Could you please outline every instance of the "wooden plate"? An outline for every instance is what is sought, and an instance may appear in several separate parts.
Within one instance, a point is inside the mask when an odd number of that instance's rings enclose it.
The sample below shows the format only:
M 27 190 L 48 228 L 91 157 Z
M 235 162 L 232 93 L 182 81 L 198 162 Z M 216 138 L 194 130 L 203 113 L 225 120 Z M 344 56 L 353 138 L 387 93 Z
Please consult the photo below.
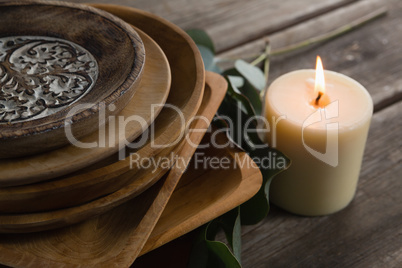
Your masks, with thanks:
M 135 234 L 142 218 L 152 206 L 152 200 L 163 186 L 164 180 L 160 180 L 155 186 L 145 193 L 103 215 L 73 226 L 43 233 L 21 234 L 8 234 L 0 236 L 0 263 L 7 265 L 27 267 L 71 265 L 88 267 L 111 266 L 128 267 L 135 259 L 133 255 L 137 248 Z M 247 155 L 232 148 L 227 147 L 219 149 L 207 150 L 205 156 L 212 156 L 227 157 L 232 163 L 237 161 L 237 168 L 221 170 L 210 169 L 194 170 L 194 162 L 186 172 L 179 183 L 178 189 L 174 192 L 160 220 L 143 252 L 157 246 L 156 242 L 166 241 L 181 233 L 194 229 L 206 222 L 232 209 L 253 196 L 261 186 L 262 178 L 258 168 L 246 165 L 242 167 L 240 161 L 251 161 Z M 169 234 L 169 238 L 159 238 L 154 241 L 155 233 L 160 231 L 164 234 Z M 218 135 L 220 140 L 227 142 L 225 135 Z M 179 231 L 180 226 L 186 228 Z M 187 218 L 185 213 L 189 213 Z M 169 233 L 169 229 L 174 231 Z
M 81 148 L 71 145 L 42 154 L 16 159 L 7 159 L 0 161 L 0 186 L 12 186 L 37 182 L 75 171 L 111 155 L 124 146 L 126 140 L 131 141 L 143 133 L 144 129 L 148 127 L 162 109 L 163 105 L 166 101 L 169 93 L 171 82 L 171 74 L 169 64 L 163 52 L 155 42 L 145 34 L 137 29 L 144 41 L 148 54 L 145 69 L 140 87 L 126 108 L 114 119 L 114 123 L 86 137 L 79 140 L 87 145 L 95 142 L 99 145 L 94 148 Z M 56 189 L 60 183 L 64 185 L 72 184 L 62 178 L 48 183 L 5 188 L 0 188 L 0 212 L 22 211 L 18 207 L 29 207 L 34 204 L 30 201 L 47 203 L 51 199 L 52 189 Z M 125 125 L 119 123 L 121 119 L 125 120 L 131 116 L 137 116 L 143 119 L 143 126 L 136 120 Z M 73 198 L 73 194 L 69 192 L 66 201 Z M 94 177 L 83 177 L 87 180 L 92 180 Z M 100 146 L 101 141 L 105 141 L 105 146 Z M 114 135 L 109 131 L 114 128 Z M 152 108 L 153 103 L 158 106 Z M 96 181 L 92 181 L 93 186 Z M 118 134 L 126 134 L 122 136 Z
M 202 169 L 198 170 L 194 168 L 197 164 L 193 161 L 191 165 L 180 181 L 155 227 L 140 254 L 140 256 L 157 248 L 197 228 L 227 212 L 245 202 L 257 193 L 261 186 L 262 182 L 262 175 L 260 171 L 256 166 L 251 164 L 251 159 L 245 152 L 239 151 L 236 147 L 221 149 L 210 147 L 210 148 L 197 150 L 197 154 L 207 157 L 217 157 L 221 159 L 226 158 L 230 160 L 238 168 L 230 169 Z M 227 144 L 227 138 L 222 133 L 216 136 L 219 144 Z M 202 144 L 205 144 L 211 137 L 207 134 Z M 242 166 L 241 163 L 249 163 Z
M 140 194 L 150 187 L 164 175 L 174 163 L 174 161 L 168 164 L 158 165 L 151 172 L 144 170 L 137 174 L 130 184 L 111 194 L 79 206 L 40 213 L 0 215 L 0 232 L 7 233 L 21 233 L 34 232 L 53 229 L 66 226 L 89 218 L 103 213 L 131 199 Z M 216 74 L 210 73 L 207 77 L 206 81 L 210 86 L 206 86 L 206 90 L 198 114 L 203 116 L 211 121 L 225 94 L 227 85 L 224 79 L 220 76 Z M 133 177 L 128 173 L 116 177 L 116 181 L 121 180 L 133 179 Z M 203 129 L 207 129 L 209 124 L 203 120 L 199 120 L 197 128 Z M 182 144 L 178 144 L 172 152 L 173 156 L 177 154 L 181 148 Z M 155 162 L 159 158 L 161 156 L 155 156 Z M 192 122 L 197 124 L 197 121 Z
M 130 170 L 129 157 L 122 161 L 116 162 L 117 156 L 115 155 L 90 167 L 86 168 L 84 172 L 58 180 L 54 180 L 41 184 L 27 186 L 18 190 L 6 189 L 0 191 L 0 200 L 4 201 L 12 199 L 13 203 L 7 202 L 12 207 L 2 206 L 2 211 L 37 211 L 38 205 L 43 210 L 48 210 L 77 205 L 95 199 L 92 194 L 104 189 L 105 194 L 115 191 L 132 179 L 138 169 L 135 167 Z M 170 43 L 161 41 L 160 46 L 164 51 L 169 60 L 172 74 L 172 87 L 166 104 L 178 107 L 184 114 L 186 123 L 194 115 L 199 106 L 202 94 L 204 79 L 204 67 L 198 49 L 187 34 L 176 26 L 151 14 L 134 9 L 116 6 L 102 5 L 108 11 L 112 11 L 117 15 L 121 15 L 125 19 L 129 19 L 132 24 L 137 22 L 145 28 L 148 34 L 161 40 L 166 36 Z M 160 144 L 161 148 L 152 148 L 151 143 L 145 145 L 135 153 L 142 158 L 148 158 L 158 156 L 167 156 L 178 143 L 184 130 L 181 119 L 173 109 L 163 109 L 153 124 L 155 131 L 154 144 Z M 54 157 L 41 159 L 46 162 L 46 166 L 53 165 L 53 171 L 61 161 L 50 162 Z M 80 192 L 86 194 L 75 195 L 71 198 L 72 192 Z M 8 168 L 0 163 L 0 174 L 3 167 Z M 120 175 L 127 173 L 125 179 Z M 24 166 L 29 166 L 29 162 L 25 162 Z M 11 166 L 8 170 L 15 170 Z M 68 163 L 71 165 L 71 156 Z M 47 195 L 52 198 L 47 200 Z M 20 175 L 26 173 L 21 171 Z M 176 53 L 179 48 L 180 53 Z M 26 202 L 30 200 L 35 202 Z
M 145 59 L 144 46 L 138 34 L 124 21 L 103 11 L 83 5 L 59 2 L 35 1 L 0 2 L 0 56 L 0 74 L 1 78 L 0 91 L 0 158 L 6 158 L 30 155 L 60 147 L 69 143 L 65 130 L 65 125 L 69 126 L 75 138 L 81 138 L 97 130 L 99 123 L 98 116 L 101 110 L 105 109 L 108 115 L 118 114 L 128 103 L 139 85 Z M 112 104 L 115 109 L 108 109 Z

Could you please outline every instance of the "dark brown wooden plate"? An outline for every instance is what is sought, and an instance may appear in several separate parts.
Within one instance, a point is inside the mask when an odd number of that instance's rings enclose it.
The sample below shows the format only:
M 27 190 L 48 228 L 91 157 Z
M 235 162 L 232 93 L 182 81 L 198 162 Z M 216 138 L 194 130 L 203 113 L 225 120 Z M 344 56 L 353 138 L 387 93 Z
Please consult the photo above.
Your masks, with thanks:
M 60 2 L 34 1 L 0 3 L 0 147 L 0 159 L 28 155 L 53 149 L 69 143 L 65 130 L 65 125 L 70 126 L 74 138 L 86 136 L 99 128 L 99 114 L 101 109 L 105 110 L 107 122 L 108 116 L 117 114 L 127 105 L 138 86 L 141 79 L 145 58 L 144 46 L 140 38 L 133 28 L 120 19 L 103 11 L 87 6 Z

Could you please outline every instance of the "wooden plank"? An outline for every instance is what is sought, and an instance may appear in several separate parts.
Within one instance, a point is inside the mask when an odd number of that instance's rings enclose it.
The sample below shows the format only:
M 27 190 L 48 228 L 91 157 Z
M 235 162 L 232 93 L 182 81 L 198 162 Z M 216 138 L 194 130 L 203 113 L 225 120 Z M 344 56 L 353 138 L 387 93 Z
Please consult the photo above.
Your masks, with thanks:
M 401 242 L 402 220 L 402 140 L 400 136 L 402 131 L 402 118 L 400 114 L 402 107 L 402 101 L 374 114 L 370 131 L 356 197 L 350 205 L 340 212 L 333 215 L 321 217 L 301 217 L 290 214 L 274 207 L 268 217 L 259 225 L 243 227 L 243 267 L 371 267 L 402 267 L 402 246 Z
M 402 1 L 388 0 L 382 2 L 389 7 L 389 14 L 385 17 L 370 23 L 357 30 L 333 40 L 325 44 L 285 56 L 275 57 L 271 61 L 270 81 L 287 72 L 299 69 L 314 68 L 316 55 L 319 54 L 323 58 L 324 68 L 342 73 L 355 79 L 364 85 L 373 97 L 376 111 L 402 99 L 402 49 L 400 45 L 402 41 Z M 281 34 L 274 35 L 272 42 L 275 48 L 274 40 L 287 45 L 292 44 L 285 42 L 289 35 L 298 32 L 305 32 L 307 37 L 313 36 L 312 25 L 318 25 L 327 20 L 334 20 L 339 13 L 329 13 L 316 19 L 297 26 Z M 251 53 L 260 53 L 265 45 L 265 38 L 255 42 L 220 55 L 222 57 L 244 56 Z M 368 1 L 369 5 L 360 3 L 346 7 L 338 12 L 345 12 L 338 24 L 348 17 L 349 19 L 353 18 L 353 14 L 362 14 L 354 12 L 361 10 L 365 12 L 372 7 L 378 5 L 378 1 Z M 300 40 L 300 36 L 295 39 Z
M 357 1 L 355 0 L 303 0 L 305 1 L 293 0 L 280 1 L 274 0 L 250 0 L 246 1 L 242 0 L 205 0 L 201 1 L 195 0 L 172 0 L 168 1 L 152 0 L 117 0 L 112 3 L 139 8 L 152 12 L 171 21 L 184 29 L 195 28 L 205 29 L 211 36 L 215 43 L 217 51 L 223 51 L 228 49 L 258 38 L 264 35 L 275 32 L 333 9 Z M 110 0 L 69 0 L 73 2 L 110 3 Z
M 268 40 L 273 51 L 287 47 L 317 36 L 322 35 L 341 27 L 351 22 L 385 6 L 384 1 L 382 0 L 368 0 L 364 1 L 360 1 L 346 6 L 325 14 L 316 17 L 279 32 L 269 35 L 222 53 L 218 55 L 221 58 L 231 58 L 244 57 L 248 55 L 254 55 L 264 51 L 267 44 Z M 233 66 L 233 62 L 223 62 L 219 65 L 225 69 Z

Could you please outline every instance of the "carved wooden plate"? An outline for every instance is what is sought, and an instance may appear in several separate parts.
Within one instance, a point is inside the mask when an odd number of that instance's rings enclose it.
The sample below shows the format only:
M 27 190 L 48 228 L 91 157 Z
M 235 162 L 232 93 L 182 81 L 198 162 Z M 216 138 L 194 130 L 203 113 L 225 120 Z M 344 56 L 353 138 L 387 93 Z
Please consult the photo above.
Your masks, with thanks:
M 80 148 L 73 145 L 68 145 L 48 152 L 20 158 L 4 159 L 0 162 L 0 186 L 5 187 L 0 189 L 0 212 L 29 212 L 33 206 L 38 210 L 43 211 L 50 207 L 55 208 L 73 203 L 78 204 L 92 199 L 99 195 L 112 192 L 119 188 L 123 182 L 110 181 L 108 184 L 96 178 L 107 173 L 87 174 L 59 177 L 67 173 L 73 173 L 78 170 L 91 165 L 115 153 L 126 143 L 126 139 L 133 140 L 143 133 L 143 127 L 147 128 L 160 113 L 168 97 L 171 84 L 171 74 L 169 64 L 163 51 L 149 36 L 137 29 L 148 53 L 140 86 L 127 106 L 106 126 L 79 140 L 85 144 L 100 143 L 104 142 L 104 146 L 96 146 L 92 148 Z M 139 121 L 129 122 L 127 118 L 134 117 L 141 118 L 142 125 Z M 119 123 L 127 120 L 128 123 Z M 56 202 L 55 197 L 61 202 Z M 56 179 L 50 181 L 51 177 Z
M 145 53 L 143 43 L 134 29 L 118 18 L 100 10 L 83 5 L 59 2 L 31 1 L 27 2 L 0 2 L 0 158 L 6 158 L 29 155 L 53 149 L 69 143 L 65 130 L 71 130 L 72 137 L 77 138 L 86 136 L 99 128 L 99 115 L 101 110 L 105 110 L 106 115 L 118 114 L 129 102 L 140 82 L 145 59 Z

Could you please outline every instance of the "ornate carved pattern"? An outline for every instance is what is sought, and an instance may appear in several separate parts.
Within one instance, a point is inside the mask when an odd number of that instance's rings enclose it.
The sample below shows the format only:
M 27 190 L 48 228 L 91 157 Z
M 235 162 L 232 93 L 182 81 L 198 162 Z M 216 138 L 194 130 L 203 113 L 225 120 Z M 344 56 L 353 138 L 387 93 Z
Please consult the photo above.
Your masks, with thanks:
M 94 85 L 98 76 L 98 65 L 94 57 L 86 50 L 78 45 L 66 40 L 48 37 L 26 36 L 0 38 L 0 124 L 25 121 L 44 117 L 60 110 L 84 96 Z

